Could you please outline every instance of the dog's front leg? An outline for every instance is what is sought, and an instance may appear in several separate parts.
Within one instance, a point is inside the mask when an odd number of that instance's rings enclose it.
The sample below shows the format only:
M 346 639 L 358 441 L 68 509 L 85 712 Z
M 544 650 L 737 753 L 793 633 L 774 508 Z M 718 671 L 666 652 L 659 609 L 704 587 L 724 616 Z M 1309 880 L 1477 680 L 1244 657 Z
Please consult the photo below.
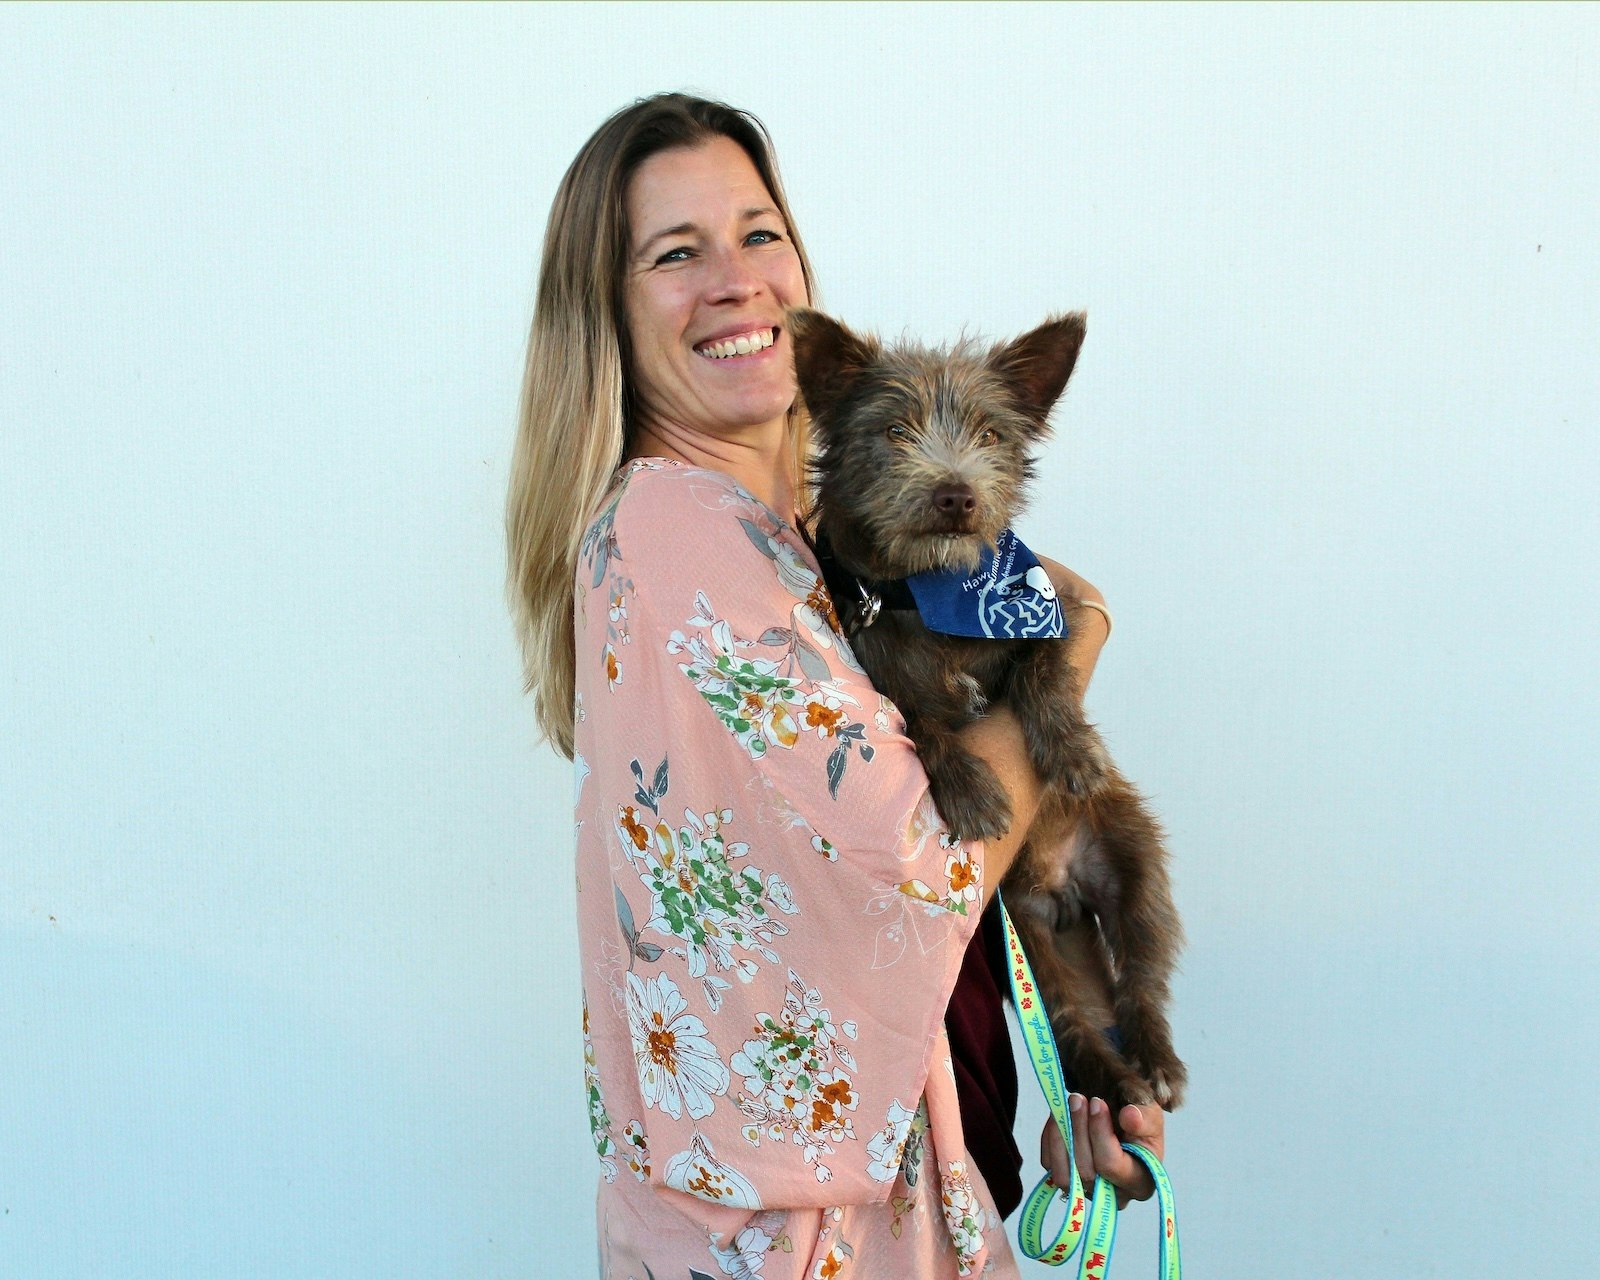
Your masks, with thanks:
M 1042 781 L 1060 786 L 1079 797 L 1093 794 L 1105 787 L 1109 760 L 1097 730 L 1084 718 L 1078 681 L 1069 661 L 1066 640 L 1019 641 L 1023 646 L 1010 683 L 1009 700 L 1021 722 L 1032 762 Z
M 936 807 L 951 833 L 962 839 L 991 839 L 1009 830 L 1013 820 L 1009 796 L 992 769 L 964 745 L 959 732 L 982 714 L 987 705 L 980 685 L 955 662 L 913 629 L 862 633 L 857 652 L 881 689 L 900 709 L 925 770 Z

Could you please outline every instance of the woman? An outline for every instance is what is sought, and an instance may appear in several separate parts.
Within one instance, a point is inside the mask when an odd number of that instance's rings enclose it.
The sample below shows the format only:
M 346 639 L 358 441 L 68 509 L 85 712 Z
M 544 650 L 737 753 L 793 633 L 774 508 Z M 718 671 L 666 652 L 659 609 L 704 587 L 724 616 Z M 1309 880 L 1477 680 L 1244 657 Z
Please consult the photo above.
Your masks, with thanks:
M 944 1017 L 958 978 L 988 974 L 973 934 L 1037 804 L 1038 788 L 1013 718 L 1003 710 L 970 727 L 966 740 L 1008 786 L 1017 823 L 1006 839 L 962 844 L 943 830 L 898 712 L 874 692 L 841 638 L 798 516 L 806 433 L 783 327 L 784 309 L 813 299 L 812 276 L 760 124 L 724 105 L 664 94 L 622 110 L 592 136 L 564 177 L 550 216 L 530 342 L 508 512 L 511 592 L 542 729 L 578 766 L 577 836 L 586 1072 L 592 1133 L 603 1173 L 597 1209 L 605 1280 L 665 1280 L 700 1273 L 765 1277 L 1017 1275 L 989 1183 L 1015 1171 L 975 1165 L 965 1137 L 981 1107 L 960 1088 Z M 1079 1100 L 1077 1160 L 1086 1179 L 1101 1173 L 1133 1195 L 1149 1194 L 1145 1171 L 1120 1149 L 1104 1106 Z M 1161 1151 L 1161 1112 L 1125 1108 L 1122 1129 Z M 1069 1158 L 1052 1123 L 1041 1156 L 1064 1182 Z M 1105 634 L 1079 636 L 1077 659 L 1086 677 Z M 1050 565 L 1065 592 L 1098 600 L 1087 582 Z

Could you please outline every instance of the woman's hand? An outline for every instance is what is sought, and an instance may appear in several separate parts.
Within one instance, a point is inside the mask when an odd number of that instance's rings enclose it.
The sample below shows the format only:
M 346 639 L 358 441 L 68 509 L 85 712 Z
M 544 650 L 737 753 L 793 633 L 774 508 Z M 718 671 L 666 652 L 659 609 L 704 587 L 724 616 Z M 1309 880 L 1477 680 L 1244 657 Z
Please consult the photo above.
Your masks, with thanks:
M 1070 662 L 1078 673 L 1084 687 L 1088 684 L 1101 650 L 1109 636 L 1109 624 L 1104 615 L 1093 609 L 1079 610 L 1082 615 L 1068 639 Z M 1040 565 L 1046 570 L 1057 593 L 1064 600 L 1089 600 L 1105 605 L 1102 593 L 1085 579 L 1066 567 L 1043 556 L 1039 556 Z
M 1158 1106 L 1125 1106 L 1118 1117 L 1124 1138 L 1120 1140 L 1113 1127 L 1108 1106 L 1098 1098 L 1087 1102 L 1081 1094 L 1069 1094 L 1074 1150 L 1069 1158 L 1062 1135 L 1053 1117 L 1047 1121 L 1041 1139 L 1041 1162 L 1059 1188 L 1071 1186 L 1071 1159 L 1075 1159 L 1080 1176 L 1087 1189 L 1097 1175 L 1105 1177 L 1118 1188 L 1117 1207 L 1125 1207 L 1129 1200 L 1147 1200 L 1154 1192 L 1154 1183 L 1145 1165 L 1120 1147 L 1123 1139 L 1146 1147 L 1159 1159 L 1164 1160 L 1164 1113 Z

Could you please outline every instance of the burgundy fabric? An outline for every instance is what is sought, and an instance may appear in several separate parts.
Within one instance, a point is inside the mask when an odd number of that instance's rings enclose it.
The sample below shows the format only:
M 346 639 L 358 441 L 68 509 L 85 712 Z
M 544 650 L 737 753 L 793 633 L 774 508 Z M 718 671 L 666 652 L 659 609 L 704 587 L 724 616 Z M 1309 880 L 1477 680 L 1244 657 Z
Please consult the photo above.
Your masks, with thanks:
M 1001 993 L 1007 977 L 1003 927 L 992 900 L 967 948 L 945 1017 L 967 1152 L 978 1167 L 1002 1216 L 1009 1216 L 1021 1202 L 1023 1191 L 1020 1176 L 1023 1160 L 1013 1134 L 1018 1105 L 1018 1079 Z

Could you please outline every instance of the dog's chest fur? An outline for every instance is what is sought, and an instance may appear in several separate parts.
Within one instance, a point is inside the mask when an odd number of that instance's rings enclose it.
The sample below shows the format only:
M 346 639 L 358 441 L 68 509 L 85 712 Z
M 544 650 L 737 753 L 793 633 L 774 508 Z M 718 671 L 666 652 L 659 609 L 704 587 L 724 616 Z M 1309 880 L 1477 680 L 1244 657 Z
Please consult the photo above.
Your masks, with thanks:
M 882 690 L 898 704 L 912 692 L 902 679 L 915 673 L 919 694 L 931 684 L 946 688 L 966 717 L 981 716 L 989 705 L 1005 701 L 1013 676 L 1034 645 L 1050 642 L 961 637 L 931 632 L 915 609 L 885 609 L 871 626 L 858 629 L 848 640 L 866 669 L 890 687 Z

